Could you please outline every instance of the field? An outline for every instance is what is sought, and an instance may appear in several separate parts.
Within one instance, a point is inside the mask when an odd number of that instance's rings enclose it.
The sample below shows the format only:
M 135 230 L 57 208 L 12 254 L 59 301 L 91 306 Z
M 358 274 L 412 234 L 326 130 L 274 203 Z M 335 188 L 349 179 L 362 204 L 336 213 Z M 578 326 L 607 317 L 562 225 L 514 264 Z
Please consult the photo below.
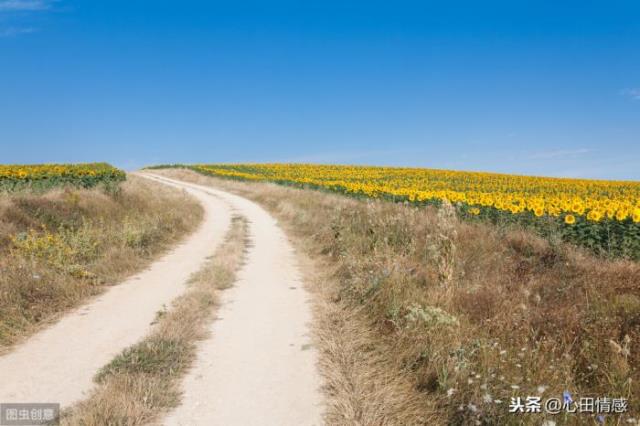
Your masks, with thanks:
M 95 391 L 64 413 L 62 424 L 144 424 L 156 422 L 167 409 L 190 410 L 200 398 L 239 382 L 233 402 L 249 394 L 264 395 L 264 407 L 316 406 L 314 389 L 322 389 L 324 424 L 461 425 L 635 424 L 640 414 L 640 264 L 633 259 L 638 243 L 638 183 L 555 179 L 417 169 L 301 165 L 171 166 L 131 175 L 124 183 L 118 170 L 101 163 L 105 174 L 88 188 L 82 177 L 93 178 L 91 166 L 34 166 L 31 174 L 16 174 L 17 166 L 4 167 L 24 183 L 0 194 L 0 370 L 8 375 L 29 364 L 43 398 L 70 401 L 88 389 L 63 384 L 56 377 L 96 378 Z M 590 414 L 509 413 L 512 400 L 531 396 L 549 400 L 610 398 L 628 404 L 626 413 Z M 234 286 L 229 310 L 216 321 L 218 332 L 204 334 L 217 308 L 218 292 Z M 21 378 L 14 375 L 0 385 L 0 392 L 32 392 L 33 383 L 21 388 Z M 201 353 L 195 343 L 201 339 L 222 362 L 197 366 Z M 158 299 L 168 284 L 189 289 L 174 303 Z M 135 277 L 130 277 L 179 241 L 177 258 L 162 259 Z M 238 363 L 246 369 L 233 369 L 234 380 L 222 380 L 217 366 Z M 115 358 L 98 359 L 90 350 L 108 346 L 117 349 Z M 271 396 L 268 377 L 287 385 Z M 318 377 L 311 380 L 290 379 L 290 371 L 307 371 L 295 377 L 310 378 L 317 367 Z M 113 336 L 135 334 L 146 338 L 126 343 Z M 221 406 L 199 404 L 207 419 Z M 53 179 L 55 167 L 67 170 L 65 179 Z M 94 307 L 74 316 L 72 308 L 86 304 Z M 178 386 L 182 379 L 193 386 L 181 395 Z M 73 335 L 74 347 L 56 336 Z M 256 333 L 255 319 L 270 332 Z M 10 356 L 26 346 L 28 356 Z M 63 360 L 52 369 L 49 356 Z M 304 358 L 309 370 L 295 370 Z M 29 338 L 44 329 L 49 337 Z M 165 271 L 176 271 L 181 278 L 170 278 Z M 192 383 L 194 368 L 203 370 Z M 256 424 L 248 421 L 216 424 Z M 202 382 L 210 391 L 199 391 Z
M 469 219 L 475 218 L 502 224 L 514 223 L 523 225 L 546 237 L 565 240 L 588 248 L 601 255 L 640 259 L 640 182 L 567 179 L 523 176 L 502 174 L 407 168 L 338 166 L 291 164 L 239 164 L 235 165 L 198 165 L 190 166 L 194 171 L 215 176 L 253 181 L 267 181 L 316 188 L 354 195 L 423 204 L 440 204 L 444 201 L 452 202 L 460 215 Z
M 89 163 L 87 164 L 51 164 L 29 165 L 0 165 L 0 192 L 4 192 L 28 189 L 37 190 L 47 190 L 55 187 L 70 186 L 85 188 L 100 186 L 110 187 L 126 179 L 124 172 L 105 163 Z

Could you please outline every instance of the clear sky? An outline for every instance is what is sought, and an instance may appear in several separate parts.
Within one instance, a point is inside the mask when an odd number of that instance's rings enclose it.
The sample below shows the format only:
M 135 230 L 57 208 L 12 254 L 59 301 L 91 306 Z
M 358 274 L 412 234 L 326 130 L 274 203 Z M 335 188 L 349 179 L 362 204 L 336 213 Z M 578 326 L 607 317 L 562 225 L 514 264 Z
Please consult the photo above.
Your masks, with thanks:
M 160 162 L 305 162 L 419 166 L 546 175 L 640 180 L 640 4 L 639 0 L 378 1 L 176 1 L 0 0 L 0 163 L 106 161 L 130 169 Z

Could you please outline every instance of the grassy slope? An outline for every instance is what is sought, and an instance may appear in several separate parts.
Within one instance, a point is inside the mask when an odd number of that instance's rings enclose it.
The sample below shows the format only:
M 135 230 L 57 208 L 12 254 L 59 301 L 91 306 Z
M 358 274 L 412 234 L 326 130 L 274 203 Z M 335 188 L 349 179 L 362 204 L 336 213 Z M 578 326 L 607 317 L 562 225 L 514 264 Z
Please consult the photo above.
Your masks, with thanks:
M 143 268 L 155 257 L 198 224 L 202 214 L 200 206 L 185 194 L 132 176 L 119 190 L 108 194 L 100 190 L 73 189 L 55 190 L 42 194 L 19 193 L 0 195 L 0 351 L 32 332 L 64 311 L 77 305 L 88 297 L 99 293 L 106 287 Z
M 423 208 L 380 202 L 366 202 L 319 192 L 280 187 L 272 184 L 249 184 L 204 177 L 185 170 L 162 170 L 162 174 L 223 187 L 260 202 L 291 227 L 312 256 L 329 270 L 319 282 L 323 285 L 326 305 L 319 322 L 325 375 L 328 379 L 330 424 L 475 424 L 476 420 L 488 424 L 540 424 L 545 416 L 517 417 L 508 414 L 507 405 L 511 396 L 561 396 L 566 389 L 577 399 L 582 396 L 628 397 L 631 413 L 621 421 L 638 415 L 640 319 L 640 265 L 634 262 L 600 260 L 566 244 L 553 245 L 529 233 L 458 221 L 447 209 Z M 554 417 L 557 423 L 579 423 L 589 419 Z M 331 337 L 337 330 L 345 335 Z

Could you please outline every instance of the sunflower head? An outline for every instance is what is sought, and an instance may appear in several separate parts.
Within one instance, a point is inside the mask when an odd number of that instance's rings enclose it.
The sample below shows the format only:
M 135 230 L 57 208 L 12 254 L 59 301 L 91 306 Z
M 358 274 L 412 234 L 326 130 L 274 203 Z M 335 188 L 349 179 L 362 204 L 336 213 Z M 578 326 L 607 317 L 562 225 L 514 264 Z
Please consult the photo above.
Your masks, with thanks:
M 566 224 L 572 225 L 575 224 L 576 220 L 575 216 L 571 214 L 567 214 L 569 215 L 566 215 L 564 220 Z
M 602 218 L 603 216 L 601 211 L 597 210 L 591 210 L 587 216 L 588 220 L 596 222 L 599 222 Z

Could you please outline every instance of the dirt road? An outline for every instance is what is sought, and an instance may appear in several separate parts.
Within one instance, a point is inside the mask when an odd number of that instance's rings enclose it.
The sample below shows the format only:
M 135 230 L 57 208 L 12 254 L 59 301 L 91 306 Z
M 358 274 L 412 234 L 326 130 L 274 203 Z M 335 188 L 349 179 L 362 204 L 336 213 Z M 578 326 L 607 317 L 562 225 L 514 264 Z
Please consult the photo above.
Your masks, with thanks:
M 246 263 L 240 271 L 235 286 L 223 293 L 223 304 L 218 313 L 218 320 L 211 324 L 211 338 L 200 345 L 198 358 L 193 369 L 183 382 L 183 404 L 164 421 L 168 425 L 252 425 L 297 426 L 321 424 L 321 412 L 320 379 L 315 367 L 316 353 L 311 343 L 308 328 L 311 317 L 308 296 L 303 287 L 296 264 L 294 251 L 276 221 L 260 206 L 244 198 L 211 188 L 158 177 L 159 181 L 182 185 L 187 188 L 201 190 L 219 197 L 233 207 L 236 212 L 248 219 L 251 243 Z

